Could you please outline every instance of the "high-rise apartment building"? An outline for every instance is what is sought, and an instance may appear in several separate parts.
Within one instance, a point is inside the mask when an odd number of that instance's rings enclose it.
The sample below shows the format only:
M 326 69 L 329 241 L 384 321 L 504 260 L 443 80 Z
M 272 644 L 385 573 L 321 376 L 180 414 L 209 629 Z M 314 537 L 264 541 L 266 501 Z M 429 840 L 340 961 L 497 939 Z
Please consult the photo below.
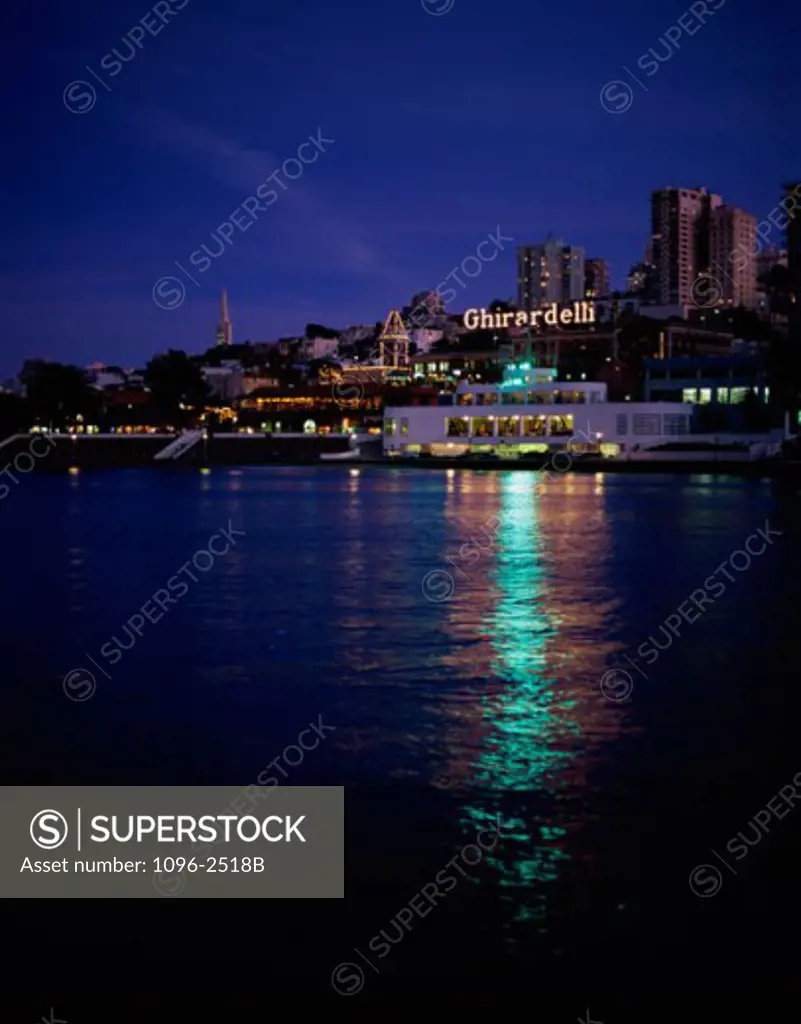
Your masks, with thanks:
M 733 307 L 741 306 L 751 309 L 757 308 L 757 265 L 755 256 L 756 250 L 756 217 L 739 208 L 722 205 L 710 211 L 709 221 L 709 265 L 707 269 L 714 283 L 715 291 L 720 297 L 716 304 Z
M 521 309 L 530 309 L 542 302 L 561 302 L 578 301 L 585 297 L 585 253 L 584 248 L 565 244 L 563 240 L 549 236 L 542 244 L 518 247 L 518 301 Z
M 721 197 L 702 188 L 686 189 L 668 187 L 652 192 L 651 239 L 652 261 L 656 269 L 656 296 L 660 304 L 667 306 L 686 305 L 693 301 L 692 285 L 698 276 L 709 269 L 709 224 L 712 211 L 723 204 Z
M 606 260 L 599 258 L 588 258 L 585 262 L 585 281 L 584 298 L 599 298 L 610 294 L 610 277 L 609 270 Z

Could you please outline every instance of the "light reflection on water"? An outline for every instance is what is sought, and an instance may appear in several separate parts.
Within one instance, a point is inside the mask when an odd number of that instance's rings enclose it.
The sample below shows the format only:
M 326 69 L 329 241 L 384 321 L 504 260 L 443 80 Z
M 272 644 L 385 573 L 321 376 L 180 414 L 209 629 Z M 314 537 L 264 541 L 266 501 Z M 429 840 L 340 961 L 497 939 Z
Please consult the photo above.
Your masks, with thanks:
M 550 484 L 537 474 L 507 473 L 468 480 L 461 490 L 457 481 L 445 489 L 445 514 L 454 534 L 447 557 L 457 587 L 453 599 L 444 606 L 443 620 L 452 646 L 443 660 L 448 670 L 472 677 L 472 701 L 443 699 L 446 752 L 442 770 L 433 783 L 455 792 L 471 791 L 461 817 L 466 839 L 500 812 L 504 841 L 485 862 L 501 888 L 514 888 L 515 917 L 520 922 L 540 915 L 544 908 L 543 883 L 553 881 L 567 859 L 571 834 L 581 828 L 584 812 L 577 791 L 584 782 L 588 749 L 615 736 L 620 727 L 620 710 L 599 699 L 598 680 L 615 645 L 601 641 L 615 617 L 615 601 L 603 589 L 604 562 L 610 545 L 602 477 L 576 477 Z M 508 794 L 532 794 L 530 815 L 524 818 L 509 808 Z M 482 639 L 477 647 L 464 643 L 470 636 Z

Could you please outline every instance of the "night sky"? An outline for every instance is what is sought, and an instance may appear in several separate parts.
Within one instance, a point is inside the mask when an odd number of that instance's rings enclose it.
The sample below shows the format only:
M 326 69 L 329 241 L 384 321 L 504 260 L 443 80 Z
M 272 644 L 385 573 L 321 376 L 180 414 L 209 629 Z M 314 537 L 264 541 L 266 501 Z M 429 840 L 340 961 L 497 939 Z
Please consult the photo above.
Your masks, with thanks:
M 649 78 L 636 64 L 651 47 L 665 56 L 664 34 L 688 8 L 681 2 L 533 3 L 529 0 L 429 0 L 436 17 L 418 0 L 326 0 L 273 4 L 260 0 L 168 0 L 175 14 L 161 23 L 143 0 L 83 3 L 39 1 L 6 8 L 2 38 L 6 137 L 0 193 L 3 219 L 0 376 L 16 373 L 25 357 L 138 366 L 167 346 L 199 352 L 214 343 L 220 288 L 228 286 L 235 340 L 267 341 L 302 331 L 308 320 L 338 327 L 377 320 L 418 291 L 436 286 L 497 228 L 514 239 L 451 303 L 452 312 L 515 294 L 515 245 L 541 240 L 549 231 L 610 260 L 614 287 L 623 287 L 628 266 L 641 258 L 649 229 L 649 191 L 662 185 L 706 186 L 763 218 L 780 198 L 780 184 L 801 173 L 800 96 L 794 5 L 728 0 L 701 26 L 691 14 L 676 51 Z M 205 243 L 216 252 L 211 233 L 317 130 L 334 142 L 265 210 L 239 216 L 250 224 L 203 273 L 192 267 L 189 256 Z M 626 79 L 625 64 L 649 90 L 632 83 L 633 105 L 621 114 L 605 112 L 599 98 L 606 82 Z M 153 300 L 153 284 L 170 274 L 186 282 L 186 299 L 176 309 L 160 309 Z M 94 83 L 97 102 L 83 114 L 66 109 L 64 90 L 77 79 Z M 115 68 L 113 50 L 130 57 L 125 35 L 143 18 L 154 26 L 129 61 Z M 81 108 L 92 98 L 80 85 L 67 98 Z M 619 86 L 608 94 L 613 105 L 622 103 Z M 192 274 L 198 286 L 183 277 L 176 260 Z

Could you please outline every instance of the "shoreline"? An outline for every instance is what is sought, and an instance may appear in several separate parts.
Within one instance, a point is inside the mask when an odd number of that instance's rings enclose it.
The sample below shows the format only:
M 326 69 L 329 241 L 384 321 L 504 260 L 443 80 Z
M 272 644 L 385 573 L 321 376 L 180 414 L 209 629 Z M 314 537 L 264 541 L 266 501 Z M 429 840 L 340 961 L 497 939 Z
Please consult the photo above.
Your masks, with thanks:
M 146 468 L 171 471 L 260 467 L 326 467 L 349 470 L 374 467 L 393 470 L 446 471 L 455 470 L 537 472 L 549 467 L 556 473 L 574 472 L 579 473 L 705 475 L 801 480 L 801 462 L 774 457 L 755 460 L 732 458 L 730 453 L 703 452 L 701 457 L 691 457 L 696 453 L 686 452 L 683 457 L 670 458 L 667 451 L 653 458 L 613 458 L 573 454 L 564 467 L 564 453 L 541 453 L 519 458 L 499 458 L 431 456 L 408 458 L 386 456 L 371 452 L 360 458 L 337 458 L 347 453 L 345 437 L 298 437 L 215 435 L 172 458 L 155 458 L 171 439 L 162 436 L 94 437 L 51 435 L 55 441 L 46 453 L 31 447 L 32 435 L 16 435 L 0 444 L 0 464 L 5 463 L 4 473 L 25 475 L 33 469 L 58 472 Z M 323 453 L 335 458 L 320 459 Z

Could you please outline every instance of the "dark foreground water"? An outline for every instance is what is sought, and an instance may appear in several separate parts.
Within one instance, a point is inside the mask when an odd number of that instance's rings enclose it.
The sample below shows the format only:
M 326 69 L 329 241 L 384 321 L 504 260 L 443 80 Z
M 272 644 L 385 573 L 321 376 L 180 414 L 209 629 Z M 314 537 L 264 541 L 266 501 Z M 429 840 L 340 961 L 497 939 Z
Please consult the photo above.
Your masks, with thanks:
M 124 471 L 26 477 L 1 501 L 3 682 L 2 775 L 4 783 L 249 785 L 319 716 L 333 731 L 295 767 L 283 762 L 287 783 L 346 785 L 346 899 L 342 901 L 8 901 L 5 990 L 79 1024 L 89 1002 L 138 1006 L 169 992 L 177 1003 L 263 1005 L 328 1001 L 332 1010 L 403 1000 L 521 1006 L 533 1014 L 560 1006 L 556 1019 L 572 1021 L 585 1012 L 612 1024 L 624 1004 L 663 1008 L 673 996 L 720 1019 L 730 1004 L 784 998 L 783 1011 L 797 1007 L 800 809 L 780 807 L 761 832 L 752 820 L 801 770 L 799 740 L 801 502 L 795 485 L 709 477 L 569 475 L 546 482 L 538 473 L 325 468 L 182 472 Z M 111 666 L 100 650 L 130 644 L 123 624 L 221 528 L 230 524 L 245 535 Z M 399 930 L 397 915 L 493 819 L 501 821 L 502 839 L 426 916 Z M 67 699 L 61 680 L 78 667 L 94 672 L 98 690 L 84 702 Z M 700 587 L 712 603 L 686 605 L 677 636 L 659 627 Z M 729 557 L 769 523 L 771 543 L 762 555 Z M 738 831 L 751 840 L 740 860 L 725 851 Z M 660 656 L 628 663 L 645 641 Z

